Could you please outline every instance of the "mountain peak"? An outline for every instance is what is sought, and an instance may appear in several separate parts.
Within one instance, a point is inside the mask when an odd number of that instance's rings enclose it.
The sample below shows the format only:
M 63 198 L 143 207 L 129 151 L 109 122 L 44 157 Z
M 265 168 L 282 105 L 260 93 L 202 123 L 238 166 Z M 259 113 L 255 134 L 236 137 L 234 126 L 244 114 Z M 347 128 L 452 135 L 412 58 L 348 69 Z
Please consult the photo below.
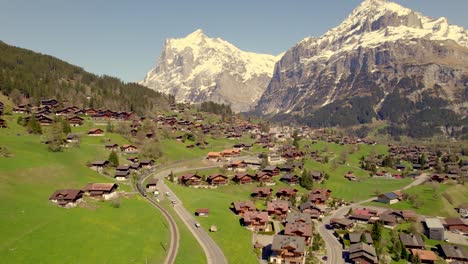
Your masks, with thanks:
M 206 36 L 203 30 L 202 29 L 198 29 L 193 32 L 187 35 L 185 38 L 201 38 Z

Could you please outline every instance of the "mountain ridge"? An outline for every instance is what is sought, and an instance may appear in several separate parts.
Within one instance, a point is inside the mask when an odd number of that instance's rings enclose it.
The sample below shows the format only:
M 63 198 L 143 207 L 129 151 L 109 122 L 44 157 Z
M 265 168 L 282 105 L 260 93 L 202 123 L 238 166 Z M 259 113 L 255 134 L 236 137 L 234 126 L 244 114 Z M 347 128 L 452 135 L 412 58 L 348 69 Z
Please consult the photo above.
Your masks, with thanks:
M 209 38 L 202 30 L 198 29 L 182 38 L 175 39 L 171 38 L 167 39 L 155 67 L 148 72 L 144 80 L 140 84 L 164 93 L 174 95 L 178 101 L 187 101 L 197 103 L 208 101 L 230 104 L 234 111 L 247 111 L 254 105 L 266 88 L 267 84 L 273 73 L 274 64 L 279 60 L 278 56 L 243 51 L 221 38 Z

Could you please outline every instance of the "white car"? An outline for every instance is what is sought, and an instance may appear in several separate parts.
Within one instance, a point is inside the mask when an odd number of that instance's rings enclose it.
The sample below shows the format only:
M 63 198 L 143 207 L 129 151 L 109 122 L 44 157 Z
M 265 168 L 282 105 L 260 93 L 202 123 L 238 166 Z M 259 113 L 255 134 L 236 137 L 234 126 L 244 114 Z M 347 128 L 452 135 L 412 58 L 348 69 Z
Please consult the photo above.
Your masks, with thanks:
M 200 228 L 201 226 L 199 223 L 195 223 L 195 227 Z

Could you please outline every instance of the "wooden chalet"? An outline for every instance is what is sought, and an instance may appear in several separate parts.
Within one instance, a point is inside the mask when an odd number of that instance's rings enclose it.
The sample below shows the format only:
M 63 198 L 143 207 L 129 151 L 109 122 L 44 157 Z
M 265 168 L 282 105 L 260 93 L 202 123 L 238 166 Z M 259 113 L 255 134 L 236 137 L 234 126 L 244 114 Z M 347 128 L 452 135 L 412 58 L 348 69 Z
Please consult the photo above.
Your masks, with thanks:
M 226 185 L 228 182 L 228 177 L 224 175 L 220 174 L 212 174 L 214 175 L 210 175 L 207 179 L 207 182 L 211 185 Z
M 360 264 L 377 264 L 379 263 L 378 256 L 377 256 L 375 248 L 371 245 L 364 243 L 360 242 L 362 243 L 357 243 L 350 245 L 349 250 L 349 259 L 353 262 L 351 263 Z
M 275 235 L 273 238 L 271 249 L 270 263 L 304 263 L 306 252 L 306 243 L 304 238 L 299 236 Z
M 191 186 L 200 185 L 202 182 L 202 177 L 198 175 L 194 174 L 187 174 L 179 176 L 179 183 L 186 186 Z
M 233 181 L 239 184 L 249 184 L 253 182 L 253 176 L 247 173 L 236 173 L 232 179 L 232 181 Z
M 140 167 L 145 168 L 150 168 L 154 166 L 155 165 L 155 161 L 152 159 L 144 159 L 139 162 Z
M 428 263 L 432 264 L 436 262 L 438 259 L 438 257 L 435 252 L 428 250 L 415 249 L 411 249 L 411 254 L 413 257 L 418 256 L 421 261 L 421 263 Z
M 83 191 L 78 189 L 65 189 L 61 190 L 56 190 L 49 198 L 49 200 L 59 205 L 59 206 L 68 207 L 74 207 L 81 200 L 83 195 Z
M 208 216 L 210 211 L 210 209 L 208 208 L 200 208 L 195 210 L 195 215 L 198 216 Z
M 154 191 L 158 188 L 157 187 L 159 180 L 155 178 L 150 178 L 146 184 L 146 186 L 145 186 L 148 191 Z
M 75 126 L 73 127 L 81 126 L 83 125 L 84 119 L 78 116 L 74 116 L 69 118 L 68 117 L 68 121 L 70 125 L 71 126 Z
M 278 190 L 276 194 L 277 198 L 286 198 L 288 199 L 295 196 L 298 192 L 298 190 L 294 188 L 291 188 L 283 187 L 279 189 Z
M 89 135 L 87 136 L 104 136 L 104 131 L 102 129 L 98 128 L 94 128 L 94 129 L 89 130 L 87 134 Z
M 423 249 L 425 248 L 425 244 L 423 239 L 422 239 L 421 235 L 417 234 L 411 234 L 401 233 L 399 234 L 400 242 L 401 240 L 403 246 L 407 249 Z
M 316 204 L 309 201 L 307 202 L 305 202 L 299 205 L 299 210 L 303 213 L 309 214 L 311 217 L 315 219 L 320 217 L 323 215 L 323 211 L 318 207 L 317 208 Z
M 438 246 L 438 252 L 439 250 L 441 256 L 447 261 L 451 263 L 456 263 L 457 260 L 460 263 L 468 263 L 468 250 L 463 247 L 464 246 L 449 244 L 441 244 L 439 245 Z
M 261 171 L 256 173 L 254 179 L 259 182 L 264 183 L 268 183 L 273 181 L 272 175 L 271 174 L 267 172 Z
M 464 222 L 461 218 L 446 218 L 443 222 L 444 227 L 446 230 L 453 231 L 460 231 L 464 233 L 468 233 L 468 224 Z
M 286 218 L 285 221 L 287 223 L 292 223 L 299 222 L 303 223 L 310 224 L 312 223 L 312 219 L 311 215 L 307 213 L 295 212 L 292 212 L 288 213 Z
M 285 225 L 284 235 L 293 236 L 303 237 L 305 240 L 306 244 L 309 244 L 311 240 L 313 226 L 312 228 L 312 223 L 297 222 L 293 222 L 289 223 L 289 222 Z
M 130 174 L 131 173 L 127 170 L 116 170 L 114 177 L 115 179 L 119 181 L 123 181 L 127 180 Z
M 100 173 L 101 173 L 104 168 L 110 165 L 109 161 L 105 160 L 101 160 L 99 161 L 95 161 L 91 163 L 91 168 L 96 171 Z
M 343 218 L 334 218 L 330 219 L 330 227 L 334 229 L 349 230 L 350 230 L 355 226 L 355 222 L 349 219 Z
M 331 194 L 331 190 L 325 189 L 315 189 L 311 191 L 309 195 L 309 201 L 310 201 L 316 204 L 323 204 L 329 199 Z
M 114 183 L 89 183 L 83 188 L 84 194 L 89 196 L 96 197 L 101 197 L 108 200 L 117 189 L 118 185 Z
M 271 174 L 269 175 L 275 176 L 279 175 L 280 171 L 280 168 L 276 166 L 267 166 L 261 171 L 264 172 Z
M 236 202 L 233 202 L 232 204 L 234 212 L 239 215 L 243 215 L 245 212 L 250 211 L 255 211 L 256 209 L 255 204 L 251 201 L 240 201 Z
M 267 202 L 267 210 L 268 214 L 273 216 L 274 215 L 278 217 L 280 219 L 285 219 L 290 207 L 290 203 L 288 201 L 280 200 L 274 200 L 276 201 Z
M 136 146 L 129 144 L 125 144 L 121 146 L 121 150 L 123 153 L 130 154 L 138 153 L 138 148 Z
M 37 121 L 39 122 L 41 126 L 48 126 L 53 123 L 53 120 L 50 118 L 46 116 L 41 114 L 41 115 L 36 116 Z
M 248 228 L 252 230 L 259 231 L 264 231 L 266 228 L 267 224 L 269 220 L 268 214 L 267 212 L 251 211 L 247 211 L 243 214 L 242 218 L 244 225 Z
M 210 160 L 215 161 L 219 161 L 222 157 L 221 153 L 219 152 L 209 152 L 207 155 L 207 159 Z
M 285 183 L 289 184 L 290 185 L 295 185 L 299 183 L 300 179 L 300 177 L 298 175 L 290 173 L 288 173 L 283 176 L 282 176 L 280 180 Z
M 254 190 L 251 194 L 252 197 L 259 198 L 266 198 L 271 196 L 273 190 L 272 188 L 264 187 L 258 187 L 254 189 Z

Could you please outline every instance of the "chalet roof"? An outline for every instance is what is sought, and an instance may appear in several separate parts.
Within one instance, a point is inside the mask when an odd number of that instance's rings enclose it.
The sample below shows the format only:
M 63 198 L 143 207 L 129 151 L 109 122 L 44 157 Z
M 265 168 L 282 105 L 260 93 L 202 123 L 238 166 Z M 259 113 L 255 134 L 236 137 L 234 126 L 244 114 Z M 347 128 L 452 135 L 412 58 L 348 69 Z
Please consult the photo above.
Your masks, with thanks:
M 150 178 L 147 183 L 147 185 L 157 185 L 159 181 L 159 179 L 154 178 Z
M 447 218 L 446 217 L 445 222 L 447 226 L 464 225 L 468 225 L 460 218 Z
M 123 176 L 127 176 L 129 175 L 129 171 L 121 171 L 117 170 L 115 173 L 115 177 Z
M 436 261 L 438 258 L 436 254 L 432 251 L 427 250 L 411 249 L 412 254 L 414 255 L 418 255 L 421 260 L 424 261 Z
M 98 160 L 100 161 L 96 161 L 92 162 L 92 165 L 95 166 L 103 166 L 109 163 L 109 161 L 105 160 Z
M 302 210 L 309 209 L 316 209 L 316 210 L 320 211 L 322 210 L 313 203 L 309 201 L 307 202 L 305 202 L 299 205 L 299 210 L 304 211 Z
M 289 202 L 284 200 L 277 200 L 275 201 L 267 202 L 267 211 L 273 211 L 278 209 L 284 212 L 287 212 L 289 209 Z
M 354 222 L 352 220 L 344 218 L 333 218 L 331 219 L 330 220 L 330 224 L 336 223 L 337 224 L 341 225 L 346 226 L 354 224 Z
M 84 188 L 85 191 L 110 191 L 114 188 L 118 186 L 117 184 L 113 183 L 88 183 Z
M 297 212 L 291 212 L 293 213 L 288 213 L 287 216 L 286 221 L 287 223 L 298 222 L 312 223 L 312 220 L 310 214 Z
M 366 244 L 372 244 L 372 240 L 373 241 L 370 233 L 368 232 L 351 232 L 353 233 L 349 233 L 349 237 L 351 244 L 359 243 L 361 242 L 361 238 L 364 233 Z
M 272 189 L 268 187 L 258 187 L 254 189 L 253 193 L 256 194 L 261 194 L 270 195 L 272 191 Z
M 299 178 L 299 176 L 295 174 L 286 174 L 280 178 L 283 180 L 291 180 Z
M 294 236 L 297 233 L 301 233 L 300 237 L 301 236 L 306 237 L 311 237 L 312 235 L 312 224 L 308 223 L 298 222 L 293 222 L 289 223 L 289 221 L 286 225 L 284 232 L 285 235 L 290 235 Z
M 289 248 L 293 249 L 294 252 L 303 253 L 305 250 L 305 238 L 303 237 L 290 236 L 282 235 L 275 235 L 273 238 L 272 248 L 271 249 L 275 251 L 281 251 L 289 247 Z
M 83 191 L 78 189 L 62 189 L 60 190 L 56 190 L 49 198 L 49 200 L 75 200 L 79 198 L 82 195 Z
M 462 246 L 455 245 L 449 244 L 442 244 L 440 245 L 441 253 L 447 258 L 452 258 L 468 260 L 468 250 L 467 250 Z
M 130 166 L 128 165 L 121 165 L 117 167 L 116 170 L 121 171 L 125 171 L 129 170 Z
M 244 221 L 247 222 L 255 221 L 256 220 L 260 222 L 264 223 L 268 222 L 269 218 L 268 217 L 268 213 L 263 211 L 259 212 L 260 211 L 246 211 L 243 216 Z
M 419 247 L 423 248 L 425 244 L 422 238 L 419 234 L 412 234 L 400 233 L 399 236 L 401 241 L 405 247 Z
M 349 246 L 350 259 L 353 259 L 361 257 L 365 257 L 370 259 L 374 261 L 374 263 L 378 263 L 377 261 L 377 257 L 376 252 L 374 247 L 365 243 L 356 243 Z
M 385 198 L 389 200 L 391 200 L 398 199 L 399 197 L 398 195 L 392 192 L 389 192 L 387 193 L 382 194 L 378 197 L 383 198 Z
M 253 201 L 237 201 L 239 202 L 234 202 L 232 203 L 236 211 L 240 211 L 243 207 L 247 207 L 249 211 L 250 210 L 255 210 L 255 203 L 254 205 Z
M 197 210 L 196 208 L 195 213 L 200 214 L 207 214 L 211 211 L 210 210 L 209 208 L 200 208 L 198 209 Z
M 294 188 L 292 188 L 282 187 L 278 189 L 277 194 L 287 194 L 291 195 L 297 193 L 298 190 Z

